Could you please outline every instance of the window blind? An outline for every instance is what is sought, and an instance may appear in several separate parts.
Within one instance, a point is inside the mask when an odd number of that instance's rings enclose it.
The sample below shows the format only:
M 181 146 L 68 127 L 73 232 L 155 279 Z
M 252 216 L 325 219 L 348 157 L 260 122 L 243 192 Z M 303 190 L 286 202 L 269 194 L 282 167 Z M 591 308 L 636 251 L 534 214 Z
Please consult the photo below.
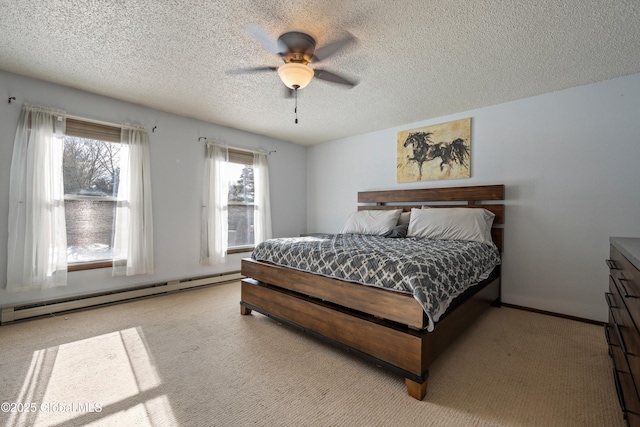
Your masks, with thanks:
M 254 155 L 252 152 L 239 150 L 231 148 L 228 149 L 229 162 L 242 164 L 249 165 L 253 165 L 254 159 Z
M 71 118 L 67 118 L 66 123 L 66 128 L 65 135 L 86 138 L 119 143 L 121 136 L 121 128 L 117 126 L 112 126 L 75 119 Z

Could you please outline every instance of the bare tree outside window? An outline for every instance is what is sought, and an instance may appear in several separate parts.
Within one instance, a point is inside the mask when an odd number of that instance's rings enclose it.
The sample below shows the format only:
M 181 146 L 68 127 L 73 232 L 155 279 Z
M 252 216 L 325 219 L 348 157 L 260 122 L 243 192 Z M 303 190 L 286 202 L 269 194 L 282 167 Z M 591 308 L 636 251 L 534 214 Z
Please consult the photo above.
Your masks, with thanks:
M 120 144 L 99 140 L 68 136 L 65 139 L 63 167 L 65 198 L 65 214 L 67 225 L 67 259 L 69 263 L 87 262 L 112 259 L 114 213 L 119 180 L 119 162 Z
M 229 177 L 229 185 L 228 202 L 229 206 L 228 215 L 228 247 L 237 247 L 250 246 L 254 244 L 253 216 L 254 214 L 254 179 L 252 166 L 244 164 L 234 163 L 228 163 Z
M 119 169 L 118 165 L 120 144 L 77 137 L 66 136 L 65 141 L 63 164 L 65 194 L 95 194 L 116 196 L 117 188 Z

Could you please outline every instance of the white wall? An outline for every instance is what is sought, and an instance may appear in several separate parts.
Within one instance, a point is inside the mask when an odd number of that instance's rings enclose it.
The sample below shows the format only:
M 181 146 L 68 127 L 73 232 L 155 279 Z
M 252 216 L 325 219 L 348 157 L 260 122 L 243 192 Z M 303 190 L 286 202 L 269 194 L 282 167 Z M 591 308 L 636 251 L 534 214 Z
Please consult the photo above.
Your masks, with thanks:
M 226 265 L 212 267 L 199 265 L 201 193 L 204 162 L 204 144 L 196 140 L 202 136 L 217 139 L 239 148 L 257 148 L 277 151 L 269 157 L 273 227 L 274 237 L 298 235 L 306 230 L 306 148 L 286 142 L 178 116 L 56 85 L 0 71 L 0 93 L 5 101 L 11 96 L 17 97 L 15 103 L 0 102 L 0 206 L 0 306 L 114 289 L 130 286 L 239 270 L 241 258 L 248 254 L 232 255 Z M 157 125 L 155 132 L 149 133 L 151 148 L 151 172 L 153 205 L 155 274 L 122 278 L 111 278 L 110 269 L 103 269 L 68 273 L 68 287 L 38 292 L 6 293 L 6 284 L 10 165 L 14 139 L 21 107 L 24 102 L 63 109 L 72 115 L 114 123 L 130 122 L 144 125 L 149 130 Z
M 502 297 L 504 302 L 601 321 L 606 321 L 607 312 L 603 294 L 608 287 L 607 270 L 604 261 L 608 256 L 608 240 L 610 236 L 640 236 L 640 74 L 612 80 L 462 113 L 317 145 L 308 149 L 308 232 L 337 232 L 356 206 L 358 191 L 424 187 L 499 184 L 506 184 L 506 214 Z M 396 135 L 398 131 L 459 119 L 472 116 L 472 158 L 470 179 L 404 184 L 396 184 Z

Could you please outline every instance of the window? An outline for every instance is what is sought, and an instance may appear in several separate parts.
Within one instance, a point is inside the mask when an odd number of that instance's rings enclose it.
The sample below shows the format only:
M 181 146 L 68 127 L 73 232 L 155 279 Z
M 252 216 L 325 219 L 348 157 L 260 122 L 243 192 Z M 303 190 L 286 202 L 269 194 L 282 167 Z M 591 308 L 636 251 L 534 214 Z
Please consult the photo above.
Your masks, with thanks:
M 252 246 L 272 237 L 269 183 L 269 172 L 266 152 L 258 151 L 248 151 L 229 148 L 225 145 L 207 141 L 204 174 L 200 251 L 200 263 L 206 265 L 217 265 L 227 262 L 227 254 L 251 251 Z
M 64 143 L 63 166 L 65 217 L 67 229 L 67 263 L 72 264 L 89 264 L 84 267 L 94 268 L 110 266 L 113 253 L 113 242 L 116 204 L 119 179 L 120 142 L 121 128 L 71 118 L 67 118 Z
M 10 292 L 43 289 L 67 285 L 67 271 L 113 266 L 112 276 L 153 274 L 153 228 L 150 180 L 150 149 L 148 135 L 144 127 L 125 123 L 121 126 L 107 125 L 68 117 L 64 111 L 24 103 L 17 128 L 11 165 L 10 180 L 7 287 Z M 67 213 L 65 207 L 65 183 L 70 206 Z M 105 231 L 92 233 L 103 223 Z M 90 207 L 74 209 L 71 205 L 84 205 Z M 105 204 L 112 206 L 104 209 L 95 208 Z
M 227 168 L 229 186 L 228 197 L 228 249 L 235 249 L 252 247 L 255 241 L 254 234 L 254 216 L 255 202 L 254 181 L 253 164 L 254 158 L 253 153 L 229 149 L 229 160 Z

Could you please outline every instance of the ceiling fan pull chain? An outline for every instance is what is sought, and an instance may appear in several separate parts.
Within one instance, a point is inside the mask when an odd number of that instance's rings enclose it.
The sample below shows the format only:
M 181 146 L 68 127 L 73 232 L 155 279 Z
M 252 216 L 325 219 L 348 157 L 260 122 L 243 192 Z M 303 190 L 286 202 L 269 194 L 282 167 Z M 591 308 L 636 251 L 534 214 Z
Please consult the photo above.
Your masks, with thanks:
M 295 116 L 295 124 L 298 124 L 297 109 L 297 98 L 298 88 L 296 87 L 294 87 L 295 97 L 295 106 L 294 110 Z

